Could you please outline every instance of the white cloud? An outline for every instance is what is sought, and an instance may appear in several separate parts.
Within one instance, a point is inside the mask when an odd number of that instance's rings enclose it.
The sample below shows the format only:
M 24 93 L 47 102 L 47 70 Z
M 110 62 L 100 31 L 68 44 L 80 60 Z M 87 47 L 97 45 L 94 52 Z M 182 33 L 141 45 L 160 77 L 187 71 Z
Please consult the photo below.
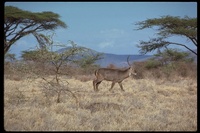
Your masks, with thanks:
M 116 29 L 109 29 L 105 30 L 101 30 L 100 32 L 100 36 L 102 36 L 108 39 L 112 39 L 119 38 L 125 35 L 125 31 L 124 30 Z
M 99 32 L 99 37 L 100 41 L 99 42 L 101 43 L 98 43 L 98 47 L 101 49 L 114 48 L 112 47 L 116 46 L 116 42 L 119 42 L 117 41 L 122 40 L 123 36 L 125 39 L 125 31 L 120 29 L 112 28 L 114 29 L 110 29 L 102 30 Z
M 114 46 L 114 41 L 107 41 L 99 43 L 98 47 L 99 45 L 99 49 L 100 47 L 102 49 L 112 47 Z

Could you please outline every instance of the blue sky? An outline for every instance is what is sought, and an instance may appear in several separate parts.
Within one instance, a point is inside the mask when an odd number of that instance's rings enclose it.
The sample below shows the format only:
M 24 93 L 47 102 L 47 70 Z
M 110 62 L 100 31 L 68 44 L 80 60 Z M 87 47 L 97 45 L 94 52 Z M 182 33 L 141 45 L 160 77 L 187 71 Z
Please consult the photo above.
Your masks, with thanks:
M 150 37 L 155 37 L 156 31 L 151 29 L 137 30 L 133 30 L 137 28 L 135 24 L 136 22 L 143 21 L 147 19 L 155 18 L 159 18 L 166 15 L 183 17 L 186 15 L 190 17 L 197 17 L 197 2 L 6 2 L 5 5 L 11 5 L 19 8 L 23 10 L 26 10 L 34 12 L 51 11 L 58 14 L 62 17 L 60 19 L 66 23 L 68 27 L 67 29 L 59 29 L 55 30 L 56 36 L 54 36 L 54 41 L 62 43 L 67 44 L 68 40 L 72 40 L 78 45 L 90 48 L 100 52 L 104 52 L 116 54 L 139 54 L 139 50 L 136 45 L 138 45 L 140 40 L 148 41 Z M 17 43 L 10 48 L 10 53 L 15 53 L 19 58 L 21 51 L 26 50 L 33 48 L 37 45 L 36 39 L 31 35 L 23 38 L 16 42 Z M 192 47 L 190 48 L 196 49 L 196 47 L 187 40 L 183 38 L 179 37 L 174 37 L 173 40 L 184 43 L 186 43 Z

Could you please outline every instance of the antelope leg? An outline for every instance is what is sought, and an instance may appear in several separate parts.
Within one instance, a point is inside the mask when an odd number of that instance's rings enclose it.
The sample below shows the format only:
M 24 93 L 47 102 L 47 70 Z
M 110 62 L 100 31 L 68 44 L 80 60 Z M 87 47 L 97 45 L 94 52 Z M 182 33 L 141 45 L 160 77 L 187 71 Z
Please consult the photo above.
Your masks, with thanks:
M 115 82 L 112 82 L 111 88 L 108 90 L 111 91 L 115 84 Z
M 98 88 L 99 84 L 103 81 L 99 81 L 98 83 L 97 81 L 96 87 L 96 91 L 98 91 Z
M 122 91 L 124 91 L 122 84 L 122 82 L 118 82 L 119 85 Z

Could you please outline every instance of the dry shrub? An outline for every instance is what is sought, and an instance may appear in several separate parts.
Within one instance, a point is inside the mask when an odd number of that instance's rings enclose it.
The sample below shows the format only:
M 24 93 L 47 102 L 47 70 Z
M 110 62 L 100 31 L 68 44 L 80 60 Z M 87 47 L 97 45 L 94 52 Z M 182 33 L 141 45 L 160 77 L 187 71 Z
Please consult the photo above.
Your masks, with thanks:
M 187 62 L 189 63 L 185 62 L 177 62 L 176 71 L 179 75 L 179 76 L 184 77 L 189 77 L 195 79 L 197 78 L 197 65 L 195 63 L 191 63 Z
M 66 69 L 61 69 L 61 73 L 63 74 L 65 70 L 67 71 L 67 75 L 70 76 L 74 77 L 74 78 L 79 80 L 83 82 L 86 82 L 94 79 L 95 77 L 94 72 L 95 74 L 95 70 L 96 70 L 100 67 L 96 66 L 89 66 L 85 68 L 76 67 L 68 66 L 68 68 Z
M 56 68 L 51 64 L 50 64 L 39 62 L 25 61 L 27 62 L 20 61 L 18 61 L 13 63 L 7 62 L 5 62 L 4 66 L 4 70 L 5 78 L 7 78 L 13 80 L 18 81 L 28 78 L 26 77 L 32 78 L 39 77 L 43 77 L 53 75 L 55 75 L 55 70 Z M 59 74 L 64 75 L 77 75 L 79 72 L 78 68 L 75 68 L 71 66 L 62 66 L 59 72 Z
M 180 61 L 169 63 L 170 64 L 160 65 L 159 63 L 152 61 L 144 61 L 142 62 L 135 62 L 134 65 L 137 72 L 137 78 L 149 78 L 162 79 L 173 80 L 179 78 L 187 78 L 187 77 L 195 79 L 197 78 L 197 64 L 195 63 Z
M 26 78 L 28 74 L 27 69 L 28 71 L 28 66 L 22 63 L 16 62 L 15 63 L 5 62 L 4 67 L 4 78 L 10 79 L 13 80 L 18 81 L 22 80 Z
M 155 69 L 147 70 L 143 71 L 143 79 L 164 79 L 165 78 L 165 74 L 163 72 L 160 68 Z
M 12 66 L 10 65 L 13 65 L 9 62 L 4 62 L 4 72 L 5 74 L 9 74 L 12 73 Z
M 75 74 L 79 73 L 79 69 L 77 67 L 68 65 L 63 65 L 60 69 L 60 74 L 65 75 L 77 75 Z
M 136 78 L 141 79 L 145 77 L 145 72 L 144 74 L 145 68 L 145 62 L 134 62 L 134 67 L 137 73 L 137 74 Z
M 90 81 L 94 79 L 94 75 L 76 75 L 75 77 L 76 79 L 81 81 L 84 82 Z

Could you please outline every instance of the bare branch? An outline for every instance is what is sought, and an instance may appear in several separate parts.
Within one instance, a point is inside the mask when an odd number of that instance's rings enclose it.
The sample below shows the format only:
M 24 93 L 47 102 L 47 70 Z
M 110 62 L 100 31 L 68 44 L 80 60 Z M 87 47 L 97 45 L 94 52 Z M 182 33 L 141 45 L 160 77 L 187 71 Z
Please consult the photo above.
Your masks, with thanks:
M 171 44 L 182 46 L 184 47 L 196 55 L 197 55 L 197 53 L 185 45 L 183 44 L 171 42 L 168 43 Z

